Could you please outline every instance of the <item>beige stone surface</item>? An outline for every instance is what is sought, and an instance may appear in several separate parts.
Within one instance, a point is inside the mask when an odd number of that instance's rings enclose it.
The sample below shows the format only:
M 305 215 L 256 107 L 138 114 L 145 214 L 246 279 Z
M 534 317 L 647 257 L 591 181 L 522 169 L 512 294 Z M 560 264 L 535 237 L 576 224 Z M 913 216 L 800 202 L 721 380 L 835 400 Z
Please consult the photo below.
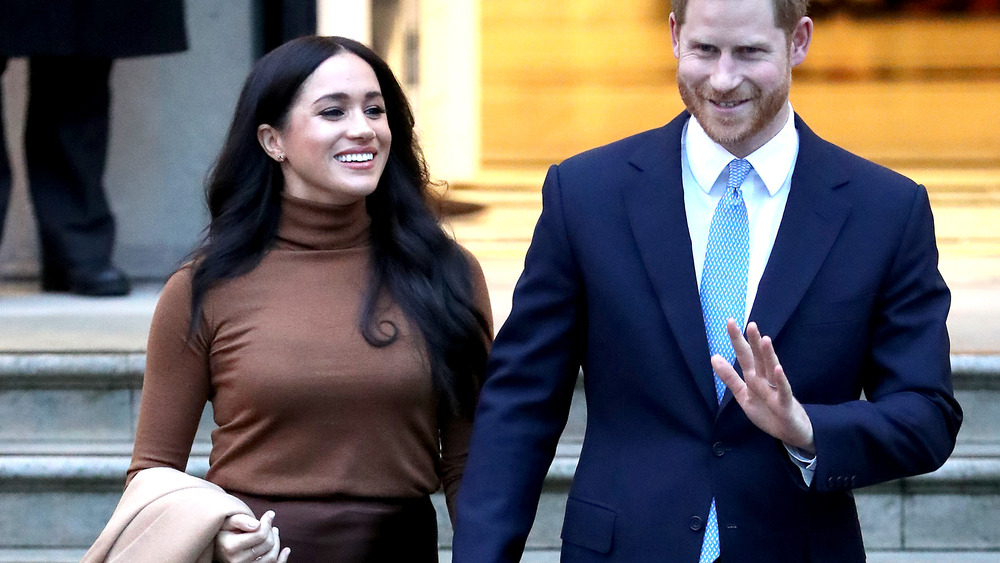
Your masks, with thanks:
M 954 353 L 1000 353 L 1000 170 L 988 169 L 952 170 L 922 169 L 902 171 L 929 187 L 941 254 L 940 268 L 954 295 L 949 325 Z M 148 326 L 160 287 L 159 283 L 140 284 L 131 296 L 120 298 L 88 298 L 62 294 L 41 294 L 33 282 L 0 282 L 0 351 L 144 351 Z M 480 260 L 491 294 L 495 324 L 498 329 L 509 315 L 513 289 L 521 270 L 532 232 L 541 209 L 540 187 L 546 171 L 539 169 L 487 172 L 475 186 L 455 185 L 447 193 L 448 200 L 482 206 L 478 212 L 449 216 L 445 226 Z

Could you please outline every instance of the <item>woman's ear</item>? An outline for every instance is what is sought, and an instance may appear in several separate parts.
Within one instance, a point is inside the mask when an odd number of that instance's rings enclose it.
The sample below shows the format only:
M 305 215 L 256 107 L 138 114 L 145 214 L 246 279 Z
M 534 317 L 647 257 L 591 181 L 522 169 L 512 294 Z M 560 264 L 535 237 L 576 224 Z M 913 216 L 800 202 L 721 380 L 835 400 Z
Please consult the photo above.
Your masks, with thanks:
M 280 134 L 274 127 L 268 124 L 261 124 L 257 130 L 257 135 L 258 141 L 268 156 L 280 163 L 284 161 L 286 156 L 282 146 Z

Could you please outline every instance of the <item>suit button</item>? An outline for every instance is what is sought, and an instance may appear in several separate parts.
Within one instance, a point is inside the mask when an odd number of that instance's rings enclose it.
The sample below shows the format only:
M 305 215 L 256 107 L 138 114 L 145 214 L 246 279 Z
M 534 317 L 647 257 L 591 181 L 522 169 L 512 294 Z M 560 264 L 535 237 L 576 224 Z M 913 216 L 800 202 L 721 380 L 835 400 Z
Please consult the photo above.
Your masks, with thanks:
M 717 457 L 721 457 L 726 454 L 727 449 L 722 442 L 716 442 L 712 447 L 713 454 Z
M 702 519 L 698 516 L 692 516 L 689 523 L 690 529 L 694 531 L 699 531 L 702 527 L 703 523 Z
M 852 488 L 856 486 L 856 480 L 857 482 L 856 476 L 851 476 L 850 479 L 850 485 Z
M 827 485 L 829 488 L 833 488 L 835 485 L 835 480 L 833 476 L 829 477 L 828 476 Z

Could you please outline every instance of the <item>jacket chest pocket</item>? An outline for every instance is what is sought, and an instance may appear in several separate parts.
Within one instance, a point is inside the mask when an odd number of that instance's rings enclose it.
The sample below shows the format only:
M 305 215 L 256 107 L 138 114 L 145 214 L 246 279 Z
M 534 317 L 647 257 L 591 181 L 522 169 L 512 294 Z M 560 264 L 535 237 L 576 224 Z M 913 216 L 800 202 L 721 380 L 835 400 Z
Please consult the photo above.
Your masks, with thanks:
M 868 294 L 860 297 L 838 300 L 805 303 L 799 308 L 796 317 L 799 323 L 809 326 L 816 326 L 867 322 L 871 315 L 872 306 L 875 298 L 875 294 Z

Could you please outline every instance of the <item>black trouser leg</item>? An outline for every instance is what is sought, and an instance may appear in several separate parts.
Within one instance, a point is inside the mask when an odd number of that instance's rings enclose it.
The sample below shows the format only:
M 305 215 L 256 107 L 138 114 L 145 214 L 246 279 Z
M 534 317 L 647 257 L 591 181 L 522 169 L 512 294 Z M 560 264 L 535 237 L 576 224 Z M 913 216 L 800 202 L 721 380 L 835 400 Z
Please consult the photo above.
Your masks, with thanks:
M 29 60 L 29 97 L 25 136 L 25 147 L 30 191 L 37 219 L 42 257 L 43 280 L 62 277 L 76 271 L 106 267 L 110 262 L 115 230 L 115 224 L 105 197 L 102 183 L 106 159 L 109 123 L 111 59 L 87 57 L 51 57 L 35 56 Z
M 3 98 L 2 89 L 0 89 L 0 244 L 2 244 L 4 227 L 12 186 L 12 179 L 9 161 L 9 155 L 7 154 L 3 118 Z M 2 77 L 6 67 L 7 61 L 6 57 L 0 55 L 0 77 Z

